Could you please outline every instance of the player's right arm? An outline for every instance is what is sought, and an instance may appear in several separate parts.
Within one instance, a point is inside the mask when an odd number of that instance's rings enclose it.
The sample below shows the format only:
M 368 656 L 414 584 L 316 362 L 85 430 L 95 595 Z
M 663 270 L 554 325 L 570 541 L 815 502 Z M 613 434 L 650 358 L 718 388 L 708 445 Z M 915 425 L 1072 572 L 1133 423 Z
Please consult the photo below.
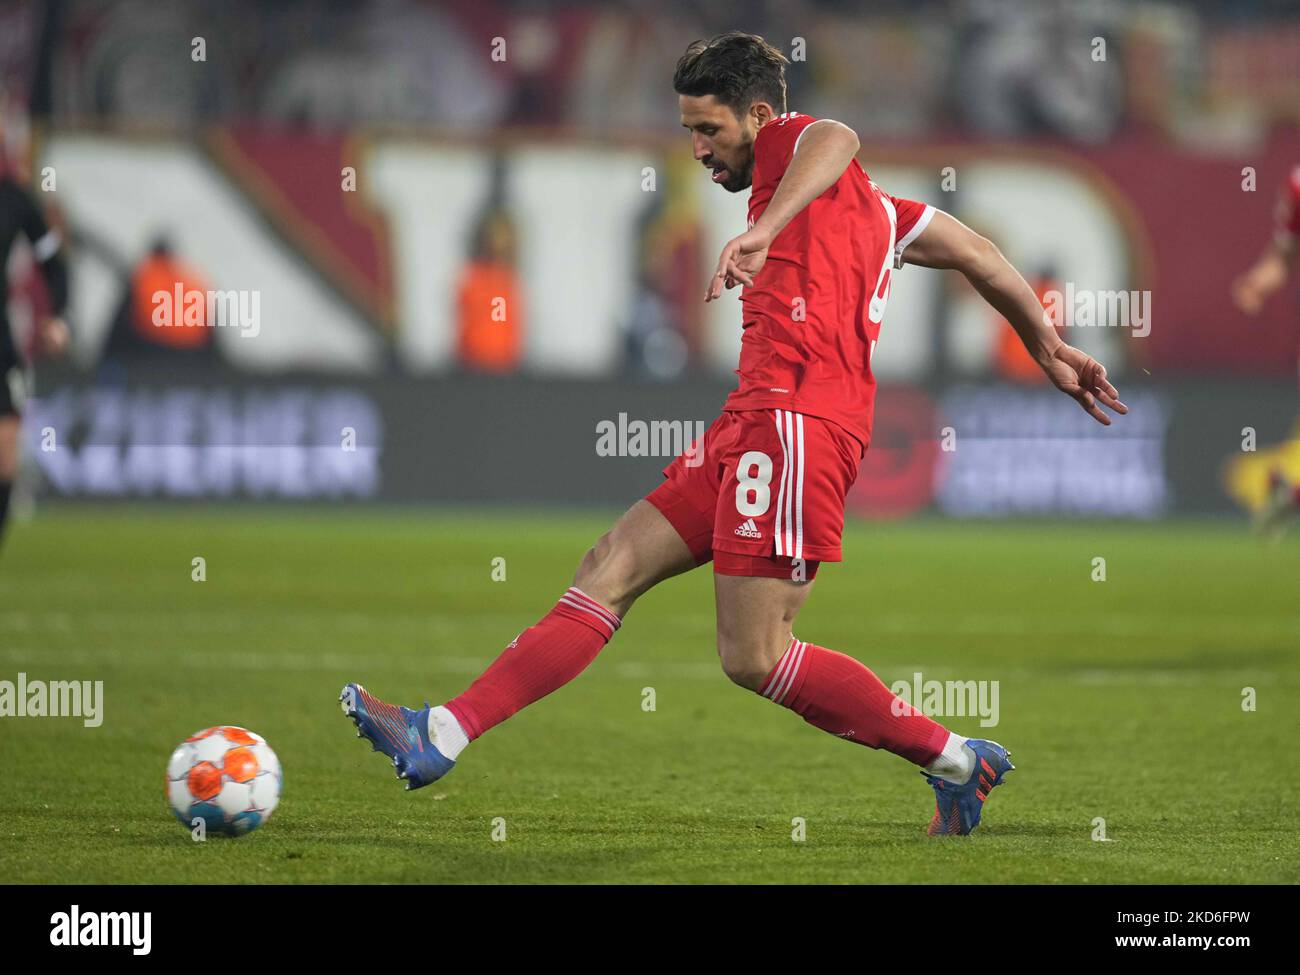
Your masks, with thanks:
M 1102 424 L 1109 425 L 1111 421 L 1098 403 L 1122 415 L 1128 409 L 1118 398 L 1118 392 L 1107 379 L 1104 367 L 1093 358 L 1063 342 L 1057 334 L 1035 292 L 994 244 L 945 212 L 936 210 L 928 225 L 903 251 L 903 262 L 925 267 L 956 270 L 962 273 L 982 297 L 1013 326 L 1026 348 L 1058 389 L 1075 399 L 1082 408 Z
M 785 136 L 790 156 L 773 196 L 761 215 L 746 232 L 727 242 L 721 253 L 716 272 L 706 291 L 705 302 L 720 298 L 724 285 L 728 290 L 739 284 L 752 287 L 755 276 L 764 265 L 768 249 L 775 238 L 795 216 L 837 182 L 856 156 L 861 144 L 852 129 L 832 119 L 818 119 L 790 129 L 791 134 Z M 766 150 L 781 159 L 782 148 Z
M 1256 262 L 1233 283 L 1232 294 L 1234 302 L 1241 311 L 1248 315 L 1256 315 L 1271 296 L 1284 287 L 1295 263 L 1296 241 L 1293 235 L 1279 230 Z
M 1268 299 L 1285 285 L 1293 269 L 1297 250 L 1297 238 L 1300 234 L 1300 167 L 1296 167 L 1291 173 L 1288 183 L 1278 201 L 1276 212 L 1276 226 L 1273 238 L 1255 263 L 1232 283 L 1232 297 L 1238 308 L 1247 315 L 1256 315 Z
M 1257 315 L 1268 299 L 1285 285 L 1293 267 L 1296 248 L 1293 238 L 1273 240 L 1257 261 L 1234 282 L 1232 290 L 1233 299 L 1238 308 L 1247 315 Z

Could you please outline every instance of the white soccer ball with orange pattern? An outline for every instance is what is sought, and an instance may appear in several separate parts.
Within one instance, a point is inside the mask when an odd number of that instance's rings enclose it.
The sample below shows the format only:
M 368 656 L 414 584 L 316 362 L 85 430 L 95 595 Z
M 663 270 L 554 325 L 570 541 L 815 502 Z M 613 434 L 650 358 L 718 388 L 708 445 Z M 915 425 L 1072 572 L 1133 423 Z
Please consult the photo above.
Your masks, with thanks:
M 172 811 L 182 824 L 193 830 L 201 822 L 206 832 L 229 836 L 244 835 L 264 823 L 277 806 L 282 786 L 282 773 L 279 759 L 262 737 L 245 729 L 233 726 L 217 726 L 200 731 L 188 738 L 175 749 L 167 765 L 167 795 Z

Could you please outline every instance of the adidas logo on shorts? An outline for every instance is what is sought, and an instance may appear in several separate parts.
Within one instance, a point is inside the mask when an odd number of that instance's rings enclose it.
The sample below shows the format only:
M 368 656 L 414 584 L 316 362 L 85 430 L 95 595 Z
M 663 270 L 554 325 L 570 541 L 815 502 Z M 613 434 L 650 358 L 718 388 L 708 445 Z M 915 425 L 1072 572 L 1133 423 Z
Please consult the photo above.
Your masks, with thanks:
M 751 518 L 735 529 L 735 535 L 753 539 L 761 538 L 761 532 L 756 525 L 752 518 Z

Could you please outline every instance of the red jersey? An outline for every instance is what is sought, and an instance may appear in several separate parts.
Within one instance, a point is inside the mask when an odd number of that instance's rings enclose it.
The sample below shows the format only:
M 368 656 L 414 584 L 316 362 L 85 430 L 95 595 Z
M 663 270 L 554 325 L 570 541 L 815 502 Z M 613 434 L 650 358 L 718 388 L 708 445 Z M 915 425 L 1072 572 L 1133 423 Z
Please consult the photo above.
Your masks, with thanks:
M 1296 166 L 1292 170 L 1279 198 L 1276 212 L 1277 234 L 1292 238 L 1300 237 L 1300 166 Z
M 926 228 L 935 208 L 884 194 L 854 159 L 833 186 L 807 206 L 775 237 L 753 286 L 742 289 L 743 331 L 738 387 L 723 405 L 726 411 L 780 408 L 829 420 L 852 433 L 865 450 L 870 440 L 876 381 L 870 364 L 889 294 L 891 272 L 901 266 L 902 251 Z M 796 151 L 801 134 L 817 119 L 789 112 L 767 122 L 756 136 L 748 224 L 753 226 L 770 201 Z

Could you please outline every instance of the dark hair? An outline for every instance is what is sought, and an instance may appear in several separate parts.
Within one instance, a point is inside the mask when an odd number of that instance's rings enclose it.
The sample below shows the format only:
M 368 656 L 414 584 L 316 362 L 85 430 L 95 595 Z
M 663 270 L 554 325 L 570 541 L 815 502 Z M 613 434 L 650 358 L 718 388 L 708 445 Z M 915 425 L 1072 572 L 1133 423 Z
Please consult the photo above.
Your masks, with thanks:
M 727 32 L 711 39 L 693 41 L 678 62 L 674 73 L 673 86 L 676 93 L 691 96 L 713 95 L 740 118 L 755 101 L 766 101 L 780 113 L 786 112 L 786 85 L 783 68 L 789 61 L 780 51 L 757 35 L 740 32 Z

